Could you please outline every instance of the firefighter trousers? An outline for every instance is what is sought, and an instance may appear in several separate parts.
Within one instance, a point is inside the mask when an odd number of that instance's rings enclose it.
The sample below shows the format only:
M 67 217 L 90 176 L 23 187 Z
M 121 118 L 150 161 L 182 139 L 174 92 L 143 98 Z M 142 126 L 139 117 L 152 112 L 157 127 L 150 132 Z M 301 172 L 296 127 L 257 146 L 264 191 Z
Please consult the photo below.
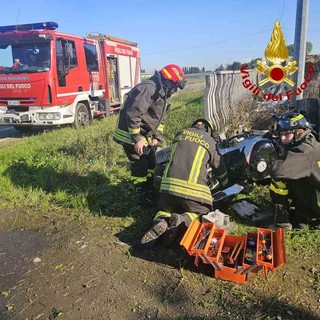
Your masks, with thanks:
M 155 152 L 151 149 L 148 155 L 144 155 L 140 156 L 134 152 L 134 146 L 129 144 L 123 144 L 123 148 L 127 156 L 131 163 L 130 169 L 131 171 L 131 180 L 135 187 L 146 189 L 152 186 L 154 167 L 155 169 Z
M 165 221 L 168 227 L 166 232 L 163 234 L 161 239 L 163 244 L 166 246 L 170 246 L 174 242 L 180 242 L 183 235 L 193 220 L 197 219 L 199 220 L 201 216 L 211 211 L 212 207 L 209 205 L 200 203 L 190 199 L 186 199 L 169 194 L 165 193 L 161 193 L 157 207 L 158 211 L 154 218 L 153 223 L 153 227 L 164 222 Z
M 157 206 L 158 212 L 154 218 L 154 222 L 158 219 L 167 219 L 171 217 L 172 213 L 178 214 L 182 216 L 187 227 L 191 222 L 193 220 L 200 217 L 202 215 L 206 214 L 212 210 L 212 206 L 205 204 L 200 203 L 196 201 L 179 197 L 169 194 L 165 193 L 161 193 Z

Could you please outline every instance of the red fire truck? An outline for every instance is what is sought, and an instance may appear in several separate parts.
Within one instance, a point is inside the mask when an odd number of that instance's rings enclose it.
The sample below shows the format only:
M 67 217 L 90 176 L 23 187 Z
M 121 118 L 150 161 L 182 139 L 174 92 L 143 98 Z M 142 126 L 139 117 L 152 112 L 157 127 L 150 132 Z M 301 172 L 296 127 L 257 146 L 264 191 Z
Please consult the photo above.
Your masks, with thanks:
M 13 126 L 18 130 L 27 130 L 33 127 L 59 126 L 69 124 L 77 128 L 89 124 L 94 117 L 109 115 L 120 108 L 124 94 L 140 81 L 140 51 L 136 43 L 99 33 L 95 34 L 88 34 L 84 37 L 74 36 L 56 31 L 58 25 L 54 22 L 46 22 L 20 25 L 4 26 L 0 27 L 0 126 Z

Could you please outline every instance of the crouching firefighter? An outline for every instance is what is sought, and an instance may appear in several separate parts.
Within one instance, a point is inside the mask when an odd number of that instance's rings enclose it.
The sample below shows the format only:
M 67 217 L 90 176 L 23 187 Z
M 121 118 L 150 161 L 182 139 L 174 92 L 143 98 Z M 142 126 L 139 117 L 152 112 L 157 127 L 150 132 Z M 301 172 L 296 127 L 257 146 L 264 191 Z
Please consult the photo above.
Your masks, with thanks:
M 275 206 L 275 224 L 286 229 L 299 228 L 310 223 L 314 219 L 320 219 L 320 145 L 313 134 L 305 117 L 298 112 L 290 112 L 286 113 L 278 119 L 277 129 L 279 133 L 281 152 L 278 158 L 275 162 L 271 174 L 270 194 Z
M 123 106 L 120 111 L 117 124 L 113 136 L 114 141 L 122 145 L 127 156 L 131 163 L 131 177 L 136 193 L 137 204 L 141 205 L 148 201 L 153 201 L 151 196 L 153 184 L 153 173 L 155 166 L 155 153 L 158 143 L 162 139 L 165 117 L 169 109 L 168 100 L 173 93 L 177 92 L 178 88 L 182 90 L 184 88 L 186 81 L 184 72 L 178 65 L 170 64 L 165 67 L 148 79 L 135 86 L 128 94 Z
M 223 187 L 229 183 L 225 166 L 216 148 L 215 133 L 210 123 L 206 120 L 202 119 L 197 119 L 189 128 L 185 129 L 176 135 L 172 143 L 169 161 L 165 168 L 160 187 L 160 197 L 158 203 L 158 212 L 154 218 L 152 228 L 146 232 L 141 241 L 142 244 L 153 245 L 155 241 L 161 237 L 165 245 L 170 245 L 173 240 L 178 240 L 186 230 L 192 220 L 197 219 L 211 211 L 213 202 L 211 191 L 208 185 L 208 169 L 211 167 L 217 179 Z

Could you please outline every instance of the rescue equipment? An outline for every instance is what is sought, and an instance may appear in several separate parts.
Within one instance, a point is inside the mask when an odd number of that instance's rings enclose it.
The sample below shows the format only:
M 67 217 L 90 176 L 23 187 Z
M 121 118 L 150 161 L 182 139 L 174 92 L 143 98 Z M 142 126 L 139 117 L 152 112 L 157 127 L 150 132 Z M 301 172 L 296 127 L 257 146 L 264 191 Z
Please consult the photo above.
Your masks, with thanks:
M 248 232 L 246 235 L 240 236 L 229 235 L 225 229 L 217 228 L 214 223 L 206 222 L 201 223 L 194 219 L 189 227 L 183 237 L 180 243 L 187 251 L 189 255 L 195 257 L 194 265 L 199 266 L 200 260 L 205 264 L 211 264 L 214 270 L 213 277 L 239 283 L 245 283 L 250 272 L 256 273 L 260 270 L 263 270 L 266 279 L 270 271 L 274 272 L 281 266 L 286 263 L 286 258 L 284 232 L 284 228 L 279 228 L 275 231 L 258 227 L 256 232 Z

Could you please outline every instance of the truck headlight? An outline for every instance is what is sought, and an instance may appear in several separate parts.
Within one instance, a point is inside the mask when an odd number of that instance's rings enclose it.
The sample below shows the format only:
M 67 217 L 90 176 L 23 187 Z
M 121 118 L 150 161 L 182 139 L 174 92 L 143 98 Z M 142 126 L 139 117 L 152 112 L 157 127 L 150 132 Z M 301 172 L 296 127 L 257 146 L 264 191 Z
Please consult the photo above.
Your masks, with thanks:
M 39 117 L 39 120 L 60 120 L 61 118 L 61 113 L 57 112 L 53 112 L 49 113 L 38 113 Z

